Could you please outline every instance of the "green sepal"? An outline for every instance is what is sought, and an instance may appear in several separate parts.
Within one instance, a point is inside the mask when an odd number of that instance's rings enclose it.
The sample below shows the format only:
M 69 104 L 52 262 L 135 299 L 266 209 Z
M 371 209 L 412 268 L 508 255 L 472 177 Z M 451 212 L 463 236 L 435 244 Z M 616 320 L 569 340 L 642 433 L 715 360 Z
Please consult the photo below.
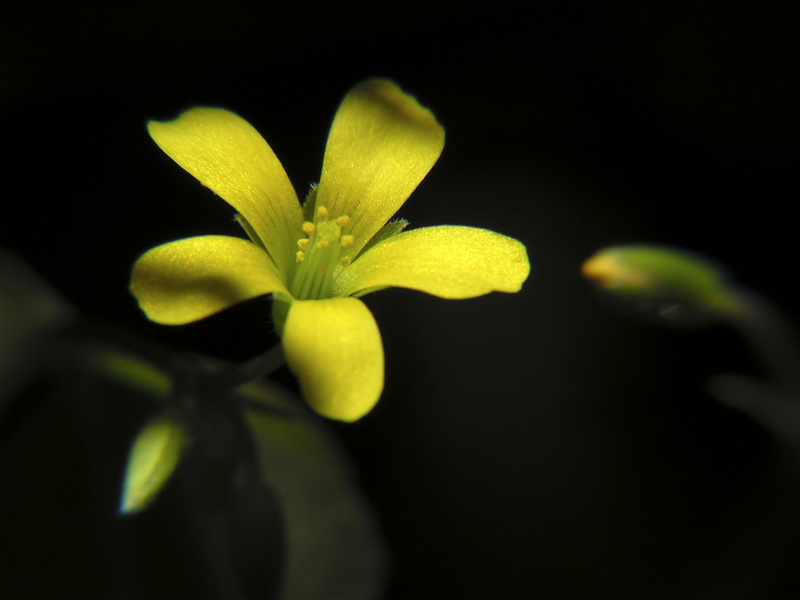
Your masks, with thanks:
M 146 508 L 163 488 L 173 474 L 189 442 L 189 437 L 185 423 L 174 411 L 168 410 L 157 416 L 145 425 L 137 436 L 130 451 L 119 512 L 124 515 L 136 513 Z
M 272 319 L 277 334 L 282 335 L 283 330 L 291 305 L 291 299 L 281 294 L 274 294 L 272 300 Z
M 241 214 L 238 213 L 234 215 L 234 218 L 237 222 L 244 230 L 251 241 L 258 246 L 264 250 L 268 252 L 265 245 L 258 235 L 254 229 L 250 224 Z
M 374 235 L 364 247 L 359 254 L 362 254 L 374 246 L 403 231 L 409 223 L 406 219 L 398 219 L 387 223 Z
M 312 184 L 306 197 L 303 203 L 303 212 L 305 221 L 313 222 L 315 220 L 318 188 L 318 184 Z

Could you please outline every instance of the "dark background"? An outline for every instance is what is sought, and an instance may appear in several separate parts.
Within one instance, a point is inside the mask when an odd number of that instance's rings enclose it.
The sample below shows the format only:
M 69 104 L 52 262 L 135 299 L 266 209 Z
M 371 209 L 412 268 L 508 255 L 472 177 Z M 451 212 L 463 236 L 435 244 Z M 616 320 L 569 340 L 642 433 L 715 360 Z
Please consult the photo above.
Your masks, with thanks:
M 127 290 L 130 268 L 139 253 L 168 240 L 206 233 L 239 234 L 230 210 L 169 160 L 146 135 L 145 120 L 170 118 L 191 105 L 219 105 L 243 115 L 266 137 L 301 195 L 318 177 L 327 131 L 338 102 L 350 86 L 368 76 L 389 76 L 433 110 L 448 132 L 444 155 L 399 214 L 416 226 L 456 223 L 485 227 L 519 238 L 528 248 L 533 272 L 521 293 L 453 303 L 398 289 L 366 298 L 382 330 L 387 358 L 387 388 L 375 412 L 357 424 L 333 427 L 351 452 L 395 559 L 388 597 L 528 598 L 606 596 L 720 598 L 792 597 L 798 592 L 797 467 L 757 424 L 714 401 L 703 389 L 708 376 L 724 371 L 759 372 L 744 344 L 723 326 L 693 332 L 662 328 L 610 310 L 579 275 L 580 264 L 599 248 L 623 242 L 658 242 L 693 249 L 728 266 L 738 281 L 774 300 L 796 323 L 799 301 L 795 204 L 798 197 L 797 11 L 786 4 L 695 3 L 688 7 L 631 1 L 533 3 L 420 2 L 245 8 L 232 2 L 212 7 L 115 5 L 91 10 L 70 4 L 41 11 L 22 9 L 0 24 L 0 131 L 3 144 L 0 243 L 24 258 L 81 312 L 146 334 L 165 343 L 240 361 L 278 342 L 269 325 L 269 303 L 262 298 L 195 325 L 172 329 L 147 323 Z M 57 522 L 68 517 L 56 510 L 37 534 L 44 547 L 64 548 Z M 69 581 L 70 561 L 51 549 L 41 568 Z M 22 554 L 12 570 L 19 579 L 30 568 Z

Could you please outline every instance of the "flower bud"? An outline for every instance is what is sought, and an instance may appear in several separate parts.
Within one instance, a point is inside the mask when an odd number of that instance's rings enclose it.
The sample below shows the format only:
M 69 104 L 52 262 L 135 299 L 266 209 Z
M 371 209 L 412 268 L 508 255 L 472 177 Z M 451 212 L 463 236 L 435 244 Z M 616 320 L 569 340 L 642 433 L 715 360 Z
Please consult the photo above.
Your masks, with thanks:
M 146 508 L 172 476 L 187 445 L 188 436 L 184 421 L 170 411 L 166 411 L 147 423 L 139 433 L 131 449 L 127 466 L 122 500 L 119 509 L 120 514 L 131 514 Z
M 681 250 L 655 246 L 632 245 L 606 248 L 598 252 L 582 265 L 582 273 L 625 307 L 634 309 L 641 314 L 655 316 L 663 320 L 691 325 L 697 325 L 729 315 L 738 310 L 737 297 L 721 269 L 707 260 Z

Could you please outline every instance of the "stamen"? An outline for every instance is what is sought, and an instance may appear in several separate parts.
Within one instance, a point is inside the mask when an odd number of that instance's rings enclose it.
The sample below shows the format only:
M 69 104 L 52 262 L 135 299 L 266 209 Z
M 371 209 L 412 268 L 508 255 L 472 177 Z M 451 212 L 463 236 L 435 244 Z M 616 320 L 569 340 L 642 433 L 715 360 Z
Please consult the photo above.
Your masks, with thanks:
M 339 270 L 351 264 L 350 256 L 342 256 L 344 249 L 354 245 L 355 236 L 351 234 L 342 235 L 342 229 L 350 225 L 350 218 L 346 215 L 341 215 L 333 219 L 329 219 L 330 213 L 326 207 L 318 206 L 314 211 L 314 221 L 305 221 L 301 227 L 306 237 L 297 240 L 296 267 L 290 286 L 290 293 L 299 300 L 330 298 L 333 294 L 332 283 Z

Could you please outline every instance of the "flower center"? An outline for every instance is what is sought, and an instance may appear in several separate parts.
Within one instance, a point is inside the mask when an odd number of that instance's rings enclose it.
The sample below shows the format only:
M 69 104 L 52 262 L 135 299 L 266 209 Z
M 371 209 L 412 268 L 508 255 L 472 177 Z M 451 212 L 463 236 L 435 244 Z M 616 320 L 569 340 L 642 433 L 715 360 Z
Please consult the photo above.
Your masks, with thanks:
M 303 222 L 302 231 L 306 236 L 298 240 L 296 256 L 297 265 L 290 287 L 290 292 L 295 299 L 302 300 L 332 298 L 332 280 L 338 269 L 351 263 L 349 257 L 343 255 L 343 251 L 354 243 L 354 236 L 341 233 L 349 224 L 349 217 L 343 215 L 331 220 L 326 207 L 321 206 L 316 209 L 314 221 Z

